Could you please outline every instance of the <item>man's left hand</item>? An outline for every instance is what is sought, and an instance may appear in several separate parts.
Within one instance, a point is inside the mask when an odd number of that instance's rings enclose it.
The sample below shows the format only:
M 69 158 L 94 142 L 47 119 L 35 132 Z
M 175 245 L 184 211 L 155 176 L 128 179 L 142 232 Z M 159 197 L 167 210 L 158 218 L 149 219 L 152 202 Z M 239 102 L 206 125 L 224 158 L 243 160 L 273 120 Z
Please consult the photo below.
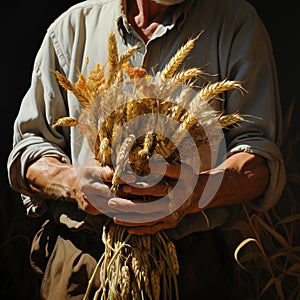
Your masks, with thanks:
M 122 213 L 114 218 L 114 223 L 129 227 L 128 232 L 132 234 L 142 235 L 145 234 L 154 234 L 161 230 L 175 228 L 185 215 L 194 211 L 196 206 L 199 211 L 198 200 L 195 206 L 193 203 L 195 197 L 191 197 L 194 191 L 194 187 L 198 177 L 194 172 L 191 167 L 185 164 L 171 163 L 164 161 L 156 161 L 151 163 L 151 174 L 163 175 L 164 179 L 153 185 L 149 183 L 141 182 L 129 185 L 124 185 L 121 190 L 135 199 L 113 198 L 109 200 L 108 205 L 112 208 Z M 155 200 L 147 200 L 150 198 Z

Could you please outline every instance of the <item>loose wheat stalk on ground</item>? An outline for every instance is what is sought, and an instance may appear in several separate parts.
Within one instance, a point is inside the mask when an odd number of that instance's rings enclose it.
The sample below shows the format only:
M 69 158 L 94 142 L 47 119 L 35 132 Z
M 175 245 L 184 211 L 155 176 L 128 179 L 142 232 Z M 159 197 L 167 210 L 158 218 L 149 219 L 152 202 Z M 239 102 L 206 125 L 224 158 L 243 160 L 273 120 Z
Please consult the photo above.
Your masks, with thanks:
M 292 134 L 291 120 L 299 117 L 293 112 L 293 103 L 289 109 L 285 117 L 284 128 L 285 132 L 281 150 L 284 158 L 287 177 L 287 182 L 279 200 L 273 207 L 265 211 L 256 210 L 250 205 L 245 203 L 241 206 L 240 217 L 226 228 L 225 233 L 229 234 L 230 241 L 235 240 L 234 258 L 237 264 L 236 273 L 236 278 L 242 295 L 256 299 L 266 300 L 270 299 L 279 300 L 296 300 L 300 299 L 300 237 L 299 233 L 300 219 L 299 190 L 300 185 L 299 166 L 299 160 L 296 152 L 294 148 L 296 140 L 300 138 L 299 133 L 296 136 Z M 236 231 L 237 237 L 232 238 L 231 233 Z

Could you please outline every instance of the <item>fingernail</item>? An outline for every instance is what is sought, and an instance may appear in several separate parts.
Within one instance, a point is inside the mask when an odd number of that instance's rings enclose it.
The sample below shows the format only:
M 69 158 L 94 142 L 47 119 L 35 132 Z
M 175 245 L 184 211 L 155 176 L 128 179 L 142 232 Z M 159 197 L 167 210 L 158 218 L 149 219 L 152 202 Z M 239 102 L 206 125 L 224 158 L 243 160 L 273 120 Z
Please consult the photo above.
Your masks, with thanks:
M 114 208 L 112 207 L 117 207 L 118 206 L 116 202 L 113 200 L 109 200 L 108 202 L 108 206 Z

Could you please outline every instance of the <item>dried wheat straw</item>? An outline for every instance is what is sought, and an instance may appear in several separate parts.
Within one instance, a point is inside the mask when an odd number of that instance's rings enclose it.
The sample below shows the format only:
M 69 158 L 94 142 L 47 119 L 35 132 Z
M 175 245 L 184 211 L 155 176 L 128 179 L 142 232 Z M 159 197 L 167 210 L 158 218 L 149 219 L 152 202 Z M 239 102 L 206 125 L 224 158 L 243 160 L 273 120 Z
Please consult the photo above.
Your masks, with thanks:
M 190 40 L 180 48 L 161 73 L 160 80 L 152 82 L 144 69 L 130 66 L 129 59 L 138 49 L 137 45 L 129 49 L 119 57 L 115 35 L 110 34 L 108 42 L 108 57 L 106 66 L 97 65 L 89 73 L 86 79 L 79 71 L 78 82 L 74 85 L 60 73 L 55 72 L 59 83 L 67 90 L 71 91 L 85 108 L 81 111 L 80 122 L 76 123 L 87 137 L 88 142 L 96 157 L 103 165 L 114 165 L 115 172 L 112 181 L 112 192 L 117 191 L 121 175 L 128 161 L 138 175 L 143 173 L 144 166 L 152 155 L 159 154 L 168 160 L 181 162 L 176 148 L 180 143 L 184 143 L 188 132 L 194 135 L 205 135 L 199 122 L 208 127 L 212 134 L 215 128 L 214 121 L 219 121 L 222 127 L 227 127 L 244 120 L 239 114 L 223 115 L 207 109 L 207 101 L 218 96 L 223 92 L 234 89 L 244 90 L 239 82 L 226 80 L 208 85 L 199 90 L 191 100 L 192 79 L 204 75 L 203 71 L 197 68 L 193 68 L 175 73 L 192 49 L 199 36 Z M 105 250 L 89 283 L 85 299 L 88 297 L 96 272 L 100 272 L 100 286 L 94 296 L 100 298 L 111 300 L 116 299 L 165 299 L 170 298 L 178 299 L 177 277 L 180 270 L 175 245 L 171 242 L 163 231 L 151 236 L 133 236 L 126 234 L 126 228 L 122 226 L 116 226 L 111 221 L 107 235 L 107 227 L 103 228 L 102 240 L 105 246 Z M 135 89 L 132 95 L 128 95 L 114 86 L 122 82 L 126 75 L 130 78 L 144 78 L 140 81 L 131 81 Z M 147 124 L 142 124 L 138 117 L 145 114 L 152 114 L 154 118 Z M 174 91 L 185 82 L 191 82 L 176 96 L 176 102 L 172 101 Z M 61 118 L 53 126 L 73 126 L 71 120 L 67 121 Z M 208 147 L 208 143 L 202 141 L 196 141 L 198 147 Z M 131 132 L 125 124 L 132 121 L 135 132 Z M 176 121 L 176 129 L 169 125 L 168 117 Z M 156 117 L 163 114 L 166 118 Z M 172 141 L 165 137 L 172 136 Z M 136 134 L 142 132 L 142 136 Z
M 89 100 L 83 95 L 81 93 L 78 89 L 76 89 L 74 85 L 63 75 L 58 71 L 55 71 L 56 76 L 58 80 L 58 81 L 63 88 L 73 93 L 76 98 L 77 98 L 81 105 L 86 106 L 89 104 Z
M 64 118 L 59 118 L 56 122 L 56 123 L 51 126 L 54 128 L 60 126 L 64 126 L 69 127 L 76 126 L 77 124 L 77 119 L 72 117 L 62 117 Z
M 239 90 L 244 91 L 240 82 L 236 81 L 226 80 L 225 78 L 225 80 L 218 82 L 214 83 L 210 83 L 201 89 L 198 94 L 197 101 L 202 100 L 208 100 L 215 97 L 224 92 L 227 91 L 234 89 L 238 89 Z

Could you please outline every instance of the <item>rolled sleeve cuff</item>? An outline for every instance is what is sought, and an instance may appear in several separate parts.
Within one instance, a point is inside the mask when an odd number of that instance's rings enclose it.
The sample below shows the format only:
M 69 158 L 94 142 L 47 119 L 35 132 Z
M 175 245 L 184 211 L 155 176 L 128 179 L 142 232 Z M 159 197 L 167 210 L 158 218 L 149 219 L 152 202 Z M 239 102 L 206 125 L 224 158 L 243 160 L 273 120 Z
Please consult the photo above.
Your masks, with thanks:
M 19 151 L 23 154 L 19 155 L 13 153 L 9 156 L 8 165 L 9 183 L 13 190 L 21 194 L 21 198 L 25 207 L 28 216 L 39 216 L 43 214 L 47 208 L 47 207 L 43 198 L 37 198 L 31 191 L 28 185 L 27 181 L 25 177 L 26 173 L 26 167 L 29 162 L 39 159 L 40 157 L 47 156 L 55 157 L 64 163 L 70 163 L 70 159 L 58 148 L 44 147 L 37 145 L 31 145 L 30 149 L 28 148 L 24 151 Z
M 227 155 L 229 156 L 237 152 L 246 152 L 259 155 L 265 159 L 269 168 L 270 172 L 270 176 L 268 185 L 264 193 L 261 197 L 250 202 L 251 205 L 257 210 L 264 211 L 269 209 L 275 205 L 281 196 L 281 195 L 286 183 L 286 173 L 284 161 L 280 150 L 275 144 L 269 141 L 263 140 L 265 141 L 253 141 L 251 145 L 247 144 L 241 144 L 237 145 L 228 151 Z

